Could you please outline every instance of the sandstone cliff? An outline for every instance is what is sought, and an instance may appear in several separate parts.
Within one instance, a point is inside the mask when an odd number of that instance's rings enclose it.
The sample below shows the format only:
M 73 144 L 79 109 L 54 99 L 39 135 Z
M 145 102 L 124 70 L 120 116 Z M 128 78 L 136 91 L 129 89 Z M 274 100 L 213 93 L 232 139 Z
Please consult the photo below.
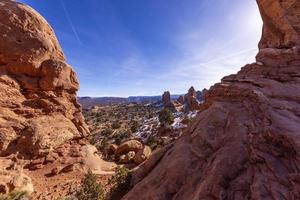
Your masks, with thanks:
M 88 134 L 88 130 L 81 112 L 81 108 L 76 99 L 76 92 L 79 88 L 79 84 L 74 70 L 66 62 L 64 55 L 52 29 L 45 20 L 35 11 L 31 8 L 15 1 L 3 0 L 0 3 L 0 100 L 0 154 L 18 153 L 31 157 L 36 155 L 45 154 L 68 140 L 84 136 Z
M 259 44 L 260 51 L 257 56 L 257 62 L 244 67 L 236 74 L 225 77 L 221 82 L 215 85 L 206 93 L 205 102 L 200 113 L 188 131 L 177 141 L 160 152 L 154 153 L 152 157 L 135 171 L 133 180 L 136 184 L 133 188 L 123 199 L 133 200 L 152 199 L 186 199 L 190 200 L 207 199 L 300 199 L 300 76 L 300 28 L 299 14 L 300 10 L 300 1 L 294 0 L 257 0 L 264 22 L 262 39 Z

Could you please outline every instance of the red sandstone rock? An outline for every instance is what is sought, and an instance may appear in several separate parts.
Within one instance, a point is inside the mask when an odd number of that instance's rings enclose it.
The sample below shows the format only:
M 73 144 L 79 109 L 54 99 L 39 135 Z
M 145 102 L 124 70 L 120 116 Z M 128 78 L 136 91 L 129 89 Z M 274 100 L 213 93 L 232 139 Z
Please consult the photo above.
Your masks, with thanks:
M 53 31 L 44 18 L 31 8 L 15 1 L 3 0 L 0 3 L 0 97 L 0 154 L 8 154 L 17 151 L 31 156 L 35 155 L 46 154 L 54 148 L 71 139 L 87 135 L 89 132 L 81 112 L 81 108 L 76 99 L 76 92 L 79 88 L 79 84 L 75 73 L 71 67 L 66 62 L 62 51 Z
M 139 165 L 140 164 L 149 158 L 152 152 L 151 148 L 149 147 L 150 146 L 144 145 L 143 149 L 139 150 L 136 154 L 133 159 L 135 163 L 135 164 Z
M 257 0 L 264 21 L 263 36 L 259 45 L 260 51 L 257 57 L 257 62 L 243 67 L 241 71 L 236 74 L 225 77 L 221 82 L 214 85 L 205 95 L 205 101 L 199 114 L 187 132 L 170 147 L 166 151 L 163 155 L 159 154 L 156 159 L 150 159 L 142 164 L 133 174 L 135 186 L 123 199 L 137 200 L 152 199 L 159 200 L 176 199 L 180 200 L 209 199 L 251 199 L 255 200 L 272 199 L 300 199 L 300 95 L 300 72 L 299 22 L 300 2 L 296 0 Z
M 197 93 L 195 89 L 193 88 L 195 87 L 191 87 L 188 91 L 188 93 L 184 96 L 184 100 L 186 107 L 185 106 L 185 111 L 190 111 L 199 110 L 200 108 L 200 104 L 197 99 Z
M 162 98 L 164 108 L 166 108 L 174 112 L 176 111 L 176 108 L 174 104 L 171 99 L 171 96 L 169 91 L 167 91 L 163 93 Z
M 177 100 L 180 104 L 184 104 L 185 101 L 184 96 L 179 96 Z
M 260 49 L 267 48 L 289 48 L 300 44 L 299 29 L 300 24 L 298 11 L 299 13 L 300 2 L 297 0 L 257 0 L 262 17 L 264 21 L 263 34 L 262 38 L 259 44 Z
M 115 152 L 116 155 L 120 155 L 128 153 L 130 151 L 138 152 L 139 150 L 143 148 L 143 144 L 137 140 L 130 140 L 128 141 L 127 141 L 119 145 Z

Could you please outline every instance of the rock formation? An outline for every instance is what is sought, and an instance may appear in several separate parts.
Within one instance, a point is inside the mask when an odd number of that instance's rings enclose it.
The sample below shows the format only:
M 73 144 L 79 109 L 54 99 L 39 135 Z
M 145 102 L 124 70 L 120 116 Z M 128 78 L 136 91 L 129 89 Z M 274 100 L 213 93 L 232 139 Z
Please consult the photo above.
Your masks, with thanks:
M 26 194 L 30 194 L 33 193 L 34 189 L 33 188 L 33 184 L 31 178 L 19 171 L 18 171 L 11 173 L 7 173 L 7 171 L 6 170 L 2 171 L 0 169 L 0 194 L 3 193 L 8 193 L 14 191 L 22 191 L 28 193 Z
M 176 107 L 174 103 L 171 99 L 171 96 L 169 91 L 167 91 L 163 93 L 162 98 L 164 108 L 166 108 L 172 111 L 172 112 L 176 112 L 177 111 Z
M 272 1 L 264 0 L 259 0 L 258 3 L 264 22 L 263 33 L 262 38 L 259 44 L 259 49 L 272 48 L 289 48 L 300 45 L 300 38 L 299 34 L 300 32 L 299 28 L 300 24 L 299 17 L 299 10 L 300 2 L 296 0 L 276 0 Z
M 195 89 L 193 88 L 195 87 L 191 87 L 188 91 L 188 93 L 184 96 L 185 104 L 185 111 L 190 111 L 199 110 L 200 108 L 200 104 L 198 100 L 197 99 L 197 93 Z
M 185 102 L 184 96 L 182 95 L 178 97 L 177 102 L 181 103 L 179 104 L 184 104 Z
M 137 165 L 141 164 L 143 162 L 149 158 L 152 152 L 151 148 L 148 146 L 143 144 L 137 140 L 129 140 L 125 142 L 124 142 L 118 146 L 114 145 L 110 145 L 109 147 L 114 149 L 115 150 L 110 150 L 111 153 L 114 152 L 116 160 L 116 161 L 126 164 L 131 162 L 132 161 Z
M 172 111 L 173 112 L 181 111 L 186 112 L 198 110 L 200 109 L 200 102 L 198 98 L 202 99 L 202 94 L 200 91 L 196 91 L 193 86 L 188 90 L 188 93 L 184 95 L 179 96 L 177 100 L 173 101 L 172 102 L 171 96 L 169 91 L 164 92 L 163 96 L 162 94 L 162 99 L 164 108 L 166 108 Z
M 204 93 L 200 91 L 196 91 L 193 86 L 191 86 L 187 94 L 178 97 L 177 102 L 184 106 L 183 107 L 182 111 L 186 112 L 198 110 L 200 109 L 200 105 L 201 103 L 204 99 L 203 97 Z M 202 90 L 205 91 L 205 90 L 206 89 Z
M 151 158 L 134 171 L 133 179 L 136 184 L 133 189 L 122 199 L 126 200 L 161 199 L 248 199 L 300 199 L 300 78 L 300 63 L 299 26 L 300 1 L 294 0 L 257 0 L 264 24 L 262 38 L 259 44 L 259 52 L 257 56 L 257 62 L 245 66 L 236 74 L 225 77 L 221 82 L 214 85 L 205 95 L 205 102 L 197 118 L 185 134 L 166 149 L 164 154 L 154 153 L 155 159 Z
M 45 20 L 35 11 L 31 8 L 15 1 L 3 0 L 0 3 L 0 97 L 0 152 L 2 155 L 18 152 L 31 157 L 37 155 L 46 154 L 54 148 L 71 139 L 86 136 L 89 132 L 83 118 L 81 112 L 81 108 L 76 99 L 76 92 L 79 87 L 78 81 L 76 75 L 71 66 L 67 65 L 64 55 L 52 29 Z

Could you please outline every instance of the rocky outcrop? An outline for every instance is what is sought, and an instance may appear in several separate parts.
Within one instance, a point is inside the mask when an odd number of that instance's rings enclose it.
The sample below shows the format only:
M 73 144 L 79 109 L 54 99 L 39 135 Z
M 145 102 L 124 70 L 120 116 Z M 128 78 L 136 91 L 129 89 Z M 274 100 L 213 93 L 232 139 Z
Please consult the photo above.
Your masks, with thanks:
M 177 102 L 184 106 L 183 107 L 182 111 L 186 112 L 199 110 L 200 108 L 201 102 L 203 102 L 204 98 L 204 92 L 198 91 L 195 90 L 193 86 L 188 90 L 188 93 L 183 96 L 179 96 L 179 97 L 177 100 Z M 206 89 L 202 90 L 205 91 L 205 90 Z
M 299 30 L 300 25 L 299 16 L 298 11 L 299 13 L 300 2 L 296 0 L 281 0 L 283 1 L 277 0 L 272 1 L 264 0 L 259 0 L 258 3 L 261 14 L 264 21 L 263 33 L 262 38 L 259 44 L 259 49 L 272 48 L 289 48 L 300 45 L 300 28 Z
M 188 91 L 188 93 L 184 96 L 185 104 L 185 110 L 186 112 L 189 111 L 199 110 L 200 108 L 200 103 L 197 98 L 197 93 L 195 89 L 193 88 L 195 87 L 191 87 Z
M 118 146 L 118 148 L 115 144 L 114 147 L 117 147 L 114 152 L 115 152 L 116 163 L 117 162 L 119 162 L 125 164 L 132 162 L 133 162 L 137 165 L 141 164 L 143 162 L 149 158 L 152 152 L 151 148 L 148 146 L 143 144 L 137 140 L 130 140 L 125 142 L 124 142 Z M 112 147 L 112 145 L 109 146 Z M 113 152 L 112 150 L 111 153 Z
M 171 110 L 173 112 L 177 112 L 179 111 L 186 112 L 198 110 L 200 109 L 200 100 L 202 100 L 202 94 L 200 91 L 196 91 L 193 86 L 188 90 L 188 93 L 184 95 L 179 96 L 177 100 L 172 101 L 171 96 L 169 91 L 164 92 L 163 96 L 162 94 L 162 99 L 164 108 Z
M 52 29 L 45 20 L 44 18 L 31 8 L 15 1 L 3 0 L 0 3 L 0 97 L 0 151 L 1 155 L 13 153 L 17 151 L 30 157 L 42 154 L 46 154 L 54 148 L 71 139 L 87 135 L 89 132 L 81 112 L 81 108 L 76 99 L 76 92 L 79 88 L 79 84 L 75 73 L 71 66 L 67 64 L 64 55 Z
M 184 95 L 183 97 L 182 95 L 178 97 L 177 102 L 181 103 L 179 104 L 184 104 L 185 102 Z
M 136 154 L 133 159 L 136 164 L 138 165 L 140 164 L 149 158 L 152 152 L 151 148 L 149 146 L 145 145 L 142 150 L 141 148 Z
M 143 144 L 137 140 L 130 140 L 125 142 L 121 144 L 120 144 L 116 150 L 115 154 L 118 155 L 120 155 L 128 153 L 130 151 L 138 152 L 139 150 L 143 148 Z
M 30 195 L 30 194 L 34 192 L 34 189 L 33 184 L 31 178 L 26 175 L 20 171 L 14 171 L 0 170 L 0 194 L 6 194 L 13 191 L 20 191 L 25 192 Z
M 171 99 L 171 96 L 169 91 L 167 91 L 163 93 L 162 98 L 164 108 L 171 110 L 172 112 L 176 112 L 177 111 L 176 107 L 174 103 Z
M 295 0 L 272 1 L 266 0 L 257 0 L 264 23 L 262 40 L 259 45 L 260 50 L 257 56 L 257 62 L 245 66 L 236 74 L 225 77 L 206 92 L 205 101 L 198 116 L 185 134 L 179 139 L 160 157 L 153 162 L 151 158 L 141 166 L 148 174 L 138 169 L 134 180 L 136 184 L 133 188 L 123 199 L 135 200 L 152 199 L 252 199 L 300 199 L 300 114 L 300 66 L 299 23 L 300 2 Z

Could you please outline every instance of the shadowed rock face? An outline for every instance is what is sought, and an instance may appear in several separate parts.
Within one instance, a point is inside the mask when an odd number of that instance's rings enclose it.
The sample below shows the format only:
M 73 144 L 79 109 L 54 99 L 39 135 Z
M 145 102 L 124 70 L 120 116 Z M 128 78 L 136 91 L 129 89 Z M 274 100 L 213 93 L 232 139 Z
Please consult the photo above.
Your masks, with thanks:
M 79 85 L 76 75 L 71 66 L 66 63 L 64 55 L 52 29 L 45 20 L 35 11 L 31 8 L 20 3 L 6 0 L 1 0 L 0 5 L 0 101 L 0 154 L 9 153 L 19 151 L 30 156 L 48 152 L 59 145 L 68 140 L 88 134 L 88 130 L 81 113 L 80 106 L 77 102 L 76 95 Z
M 207 199 L 300 199 L 300 95 L 300 63 L 298 23 L 300 10 L 299 1 L 287 0 L 279 1 L 257 0 L 264 22 L 263 35 L 259 46 L 260 51 L 256 58 L 258 62 L 245 66 L 236 74 L 225 77 L 221 82 L 216 84 L 206 93 L 205 102 L 200 113 L 188 131 L 171 146 L 164 150 L 164 154 L 157 153 L 135 170 L 133 177 L 135 186 L 123 199 L 129 200 L 156 199 L 186 199 L 190 200 Z

